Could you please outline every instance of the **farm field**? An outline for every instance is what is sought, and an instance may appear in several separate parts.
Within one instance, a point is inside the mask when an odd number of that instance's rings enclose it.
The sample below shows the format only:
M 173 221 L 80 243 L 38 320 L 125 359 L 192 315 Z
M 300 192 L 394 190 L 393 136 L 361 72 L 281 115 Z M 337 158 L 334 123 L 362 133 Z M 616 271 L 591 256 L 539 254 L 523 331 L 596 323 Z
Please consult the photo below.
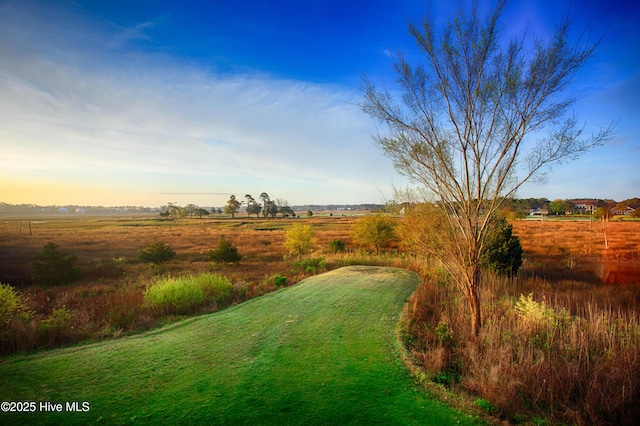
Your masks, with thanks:
M 339 269 L 306 279 L 299 285 L 258 298 L 220 312 L 185 320 L 153 332 L 95 344 L 52 351 L 30 356 L 15 356 L 0 362 L 0 400 L 5 401 L 27 401 L 61 403 L 76 401 L 89 411 L 54 413 L 48 412 L 0 414 L 3 424 L 127 424 L 131 423 L 166 424 L 477 424 L 481 422 L 434 401 L 415 388 L 397 353 L 395 330 L 404 303 L 419 283 L 418 275 L 401 269 L 355 266 Z

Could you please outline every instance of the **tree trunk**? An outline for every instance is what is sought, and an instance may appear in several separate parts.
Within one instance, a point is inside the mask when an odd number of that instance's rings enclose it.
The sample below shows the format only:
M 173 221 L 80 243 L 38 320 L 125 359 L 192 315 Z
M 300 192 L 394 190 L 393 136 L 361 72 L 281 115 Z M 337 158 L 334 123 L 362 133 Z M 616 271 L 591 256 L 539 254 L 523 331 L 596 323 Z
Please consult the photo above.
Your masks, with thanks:
M 472 269 L 470 286 L 467 297 L 470 311 L 471 329 L 474 336 L 478 336 L 482 327 L 481 309 L 479 295 L 479 290 L 481 278 L 481 271 L 479 265 L 476 264 L 471 266 Z
M 469 299 L 469 306 L 471 313 L 471 322 L 472 332 L 474 336 L 479 336 L 482 325 L 480 305 L 478 293 L 476 288 L 473 292 Z

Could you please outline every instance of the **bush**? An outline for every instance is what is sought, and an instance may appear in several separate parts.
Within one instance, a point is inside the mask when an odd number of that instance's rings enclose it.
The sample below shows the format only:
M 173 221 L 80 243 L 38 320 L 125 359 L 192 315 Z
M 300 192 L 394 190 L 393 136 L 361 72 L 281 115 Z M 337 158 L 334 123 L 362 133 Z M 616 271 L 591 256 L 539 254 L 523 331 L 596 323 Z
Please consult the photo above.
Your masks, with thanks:
M 207 304 L 226 302 L 233 288 L 232 283 L 225 277 L 214 274 L 201 274 L 203 275 L 177 278 L 170 278 L 164 279 L 147 288 L 144 295 L 144 299 L 147 305 L 163 314 L 171 314 L 184 315 L 193 313 Z
M 7 284 L 0 283 L 0 353 L 10 352 L 20 349 L 24 349 L 32 347 L 35 341 L 35 326 L 32 330 L 33 320 L 33 312 L 27 309 L 23 300 L 19 293 L 11 286 Z
M 12 286 L 0 283 L 0 329 L 4 327 L 14 316 L 20 307 L 21 303 L 20 297 Z
M 308 273 L 314 273 L 320 270 L 326 270 L 327 266 L 326 260 L 323 256 L 318 258 L 312 258 L 301 260 L 294 262 L 294 267 L 300 270 L 304 271 Z
M 335 239 L 329 242 L 329 249 L 330 253 L 334 253 L 343 252 L 345 251 L 345 246 L 344 242 L 340 239 Z
M 518 237 L 512 234 L 512 226 L 503 218 L 498 218 L 495 222 L 493 231 L 489 237 L 486 245 L 481 257 L 481 264 L 482 268 L 493 273 L 515 275 L 522 264 L 523 250 Z
M 286 277 L 278 275 L 276 275 L 272 278 L 274 279 L 274 283 L 276 287 L 282 287 L 286 285 Z
M 237 247 L 233 246 L 230 241 L 223 238 L 218 241 L 217 248 L 209 250 L 209 257 L 212 261 L 217 262 L 221 262 L 225 263 L 230 262 L 237 262 L 241 260 L 241 256 L 238 252 Z
M 138 259 L 143 262 L 151 262 L 155 264 L 159 264 L 168 261 L 176 257 L 176 252 L 164 243 L 157 241 L 149 245 L 144 248 L 139 250 L 138 255 Z
M 37 285 L 46 286 L 52 286 L 68 284 L 78 279 L 81 274 L 81 270 L 73 265 L 77 259 L 75 255 L 67 254 L 59 250 L 58 246 L 52 242 L 49 242 L 43 246 L 42 252 L 36 255 L 32 263 L 33 269 L 33 280 Z
M 495 408 L 488 400 L 481 398 L 476 398 L 474 401 L 474 405 L 475 405 L 481 409 L 489 414 L 493 414 L 495 412 Z
M 72 318 L 71 314 L 64 306 L 60 308 L 54 309 L 51 315 L 40 323 L 39 332 L 47 345 L 54 346 L 67 343 L 73 339 L 73 330 L 71 326 Z

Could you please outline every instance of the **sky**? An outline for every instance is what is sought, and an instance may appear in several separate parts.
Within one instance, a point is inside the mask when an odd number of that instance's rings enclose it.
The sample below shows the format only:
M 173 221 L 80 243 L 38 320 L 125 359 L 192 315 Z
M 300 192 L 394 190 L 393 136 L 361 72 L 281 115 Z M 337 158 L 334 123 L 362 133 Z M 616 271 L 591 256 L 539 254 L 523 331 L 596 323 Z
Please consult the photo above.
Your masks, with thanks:
M 0 0 L 0 202 L 48 205 L 159 206 L 169 203 L 223 206 L 232 193 L 240 198 L 265 192 L 292 205 L 381 203 L 394 198 L 394 189 L 408 185 L 373 142 L 372 134 L 385 128 L 361 111 L 363 75 L 384 87 L 394 87 L 393 55 L 402 54 L 416 63 L 422 59 L 406 28 L 409 21 L 420 22 L 427 12 L 442 24 L 453 15 L 452 1 L 367 0 L 193 1 L 148 0 Z M 551 171 L 547 184 L 524 184 L 517 197 L 628 199 L 640 195 L 640 5 L 636 1 L 556 0 L 511 0 L 504 12 L 504 34 L 546 37 L 568 10 L 573 18 L 576 34 L 601 41 L 595 55 L 577 75 L 569 90 L 578 97 L 574 109 L 587 134 L 615 122 L 615 135 L 609 143 Z M 481 0 L 481 9 L 492 3 Z

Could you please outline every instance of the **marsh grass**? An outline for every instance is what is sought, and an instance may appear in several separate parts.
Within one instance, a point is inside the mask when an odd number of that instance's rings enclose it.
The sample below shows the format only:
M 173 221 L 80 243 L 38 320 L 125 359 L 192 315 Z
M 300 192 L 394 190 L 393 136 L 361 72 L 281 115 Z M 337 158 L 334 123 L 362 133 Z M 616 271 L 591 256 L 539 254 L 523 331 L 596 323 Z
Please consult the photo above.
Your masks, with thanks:
M 453 289 L 431 276 L 426 278 L 407 306 L 406 339 L 413 352 L 414 360 L 419 363 L 433 380 L 484 399 L 494 407 L 496 415 L 513 422 L 539 417 L 572 424 L 633 424 L 640 414 L 640 324 L 638 320 L 637 287 L 621 292 L 611 291 L 598 284 L 588 284 L 568 281 L 551 282 L 541 278 L 509 278 L 492 276 L 486 277 L 482 294 L 484 327 L 477 338 L 471 336 L 466 319 L 466 304 Z M 443 339 L 443 330 L 447 330 L 447 339 Z
M 159 316 L 170 315 L 187 315 L 196 313 L 205 309 L 214 310 L 221 305 L 225 306 L 229 303 L 233 285 L 227 278 L 216 274 L 204 274 L 193 276 L 186 276 L 175 278 L 167 277 L 161 279 L 147 288 L 144 294 L 145 303 L 153 310 L 158 311 Z
M 12 320 L 9 332 L 4 334 L 1 353 L 49 347 L 38 328 L 57 309 L 65 308 L 71 319 L 71 328 L 63 343 L 70 344 L 87 339 L 96 339 L 142 331 L 160 325 L 181 309 L 167 307 L 153 309 L 143 301 L 146 288 L 166 277 L 194 276 L 211 273 L 228 277 L 234 287 L 227 301 L 201 304 L 200 308 L 193 308 L 193 313 L 202 313 L 278 290 L 274 280 L 265 277 L 281 276 L 288 287 L 309 276 L 341 265 L 336 262 L 321 267 L 299 268 L 294 265 L 295 259 L 287 258 L 284 246 L 285 232 L 296 223 L 311 224 L 317 231 L 318 242 L 315 247 L 313 257 L 323 257 L 332 239 L 339 238 L 353 248 L 350 236 L 350 225 L 355 219 L 346 217 L 334 218 L 328 216 L 308 219 L 266 219 L 260 218 L 163 220 L 151 217 L 79 218 L 52 217 L 32 222 L 32 236 L 19 221 L 0 223 L 0 281 L 10 283 L 18 289 L 28 309 L 35 314 L 27 320 Z M 78 258 L 76 264 L 82 269 L 82 277 L 73 285 L 47 289 L 31 285 L 31 261 L 47 241 L 55 241 Z M 160 241 L 176 251 L 176 257 L 158 265 L 140 262 L 137 257 L 139 250 Z M 215 264 L 210 261 L 208 254 L 220 239 L 229 240 L 242 256 L 240 263 Z

